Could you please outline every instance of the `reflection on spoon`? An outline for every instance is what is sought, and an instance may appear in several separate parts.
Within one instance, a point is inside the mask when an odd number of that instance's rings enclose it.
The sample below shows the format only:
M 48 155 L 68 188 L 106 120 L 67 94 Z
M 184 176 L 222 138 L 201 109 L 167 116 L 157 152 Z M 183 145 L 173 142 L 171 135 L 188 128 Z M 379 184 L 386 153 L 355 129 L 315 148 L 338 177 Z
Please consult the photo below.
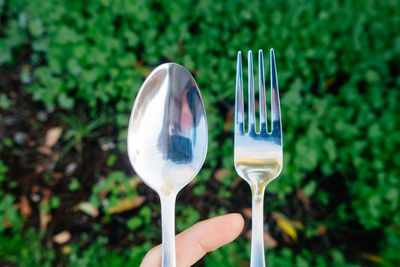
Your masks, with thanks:
M 158 67 L 151 73 L 142 86 L 137 96 L 132 111 L 128 131 L 128 153 L 131 164 L 138 175 L 144 182 L 158 193 L 161 199 L 162 213 L 163 266 L 175 266 L 175 247 L 174 208 L 176 195 L 185 185 L 191 181 L 198 172 L 203 164 L 206 156 L 208 138 L 206 116 L 203 102 L 198 88 L 193 78 L 185 68 L 175 63 L 168 63 Z

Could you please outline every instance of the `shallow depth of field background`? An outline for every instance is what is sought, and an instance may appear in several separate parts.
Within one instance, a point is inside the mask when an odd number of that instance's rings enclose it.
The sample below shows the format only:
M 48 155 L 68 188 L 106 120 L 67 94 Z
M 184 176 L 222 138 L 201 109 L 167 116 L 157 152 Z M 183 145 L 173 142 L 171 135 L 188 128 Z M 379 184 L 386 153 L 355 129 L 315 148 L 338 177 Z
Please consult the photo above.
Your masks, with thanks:
M 159 64 L 172 61 L 183 65 L 193 74 L 200 88 L 206 106 L 209 130 L 209 145 L 206 163 L 197 177 L 177 196 L 176 227 L 179 232 L 206 218 L 231 212 L 241 212 L 246 219 L 246 227 L 241 236 L 232 243 L 206 256 L 197 266 L 249 266 L 251 199 L 249 186 L 238 177 L 233 167 L 233 118 L 236 52 L 241 50 L 247 60 L 247 50 L 265 50 L 266 78 L 269 74 L 268 53 L 270 48 L 275 48 L 281 100 L 284 148 L 284 166 L 281 176 L 267 187 L 265 203 L 265 241 L 267 266 L 400 266 L 400 260 L 400 58 L 400 1 L 241 1 L 203 1 L 86 0 L 82 1 L 42 0 L 0 0 L 0 266 L 55 266 L 138 266 L 147 250 L 160 242 L 160 207 L 157 195 L 144 185 L 131 169 L 126 153 L 126 129 L 134 98 L 146 76 Z

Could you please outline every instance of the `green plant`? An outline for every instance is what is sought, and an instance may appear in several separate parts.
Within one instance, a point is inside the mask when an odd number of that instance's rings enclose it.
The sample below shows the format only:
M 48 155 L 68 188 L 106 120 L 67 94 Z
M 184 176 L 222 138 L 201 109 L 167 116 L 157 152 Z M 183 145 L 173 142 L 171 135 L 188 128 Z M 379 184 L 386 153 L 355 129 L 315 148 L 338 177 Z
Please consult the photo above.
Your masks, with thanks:
M 34 229 L 23 230 L 24 221 L 21 215 L 15 206 L 16 202 L 15 197 L 11 194 L 5 191 L 9 186 L 13 187 L 12 182 L 7 179 L 7 175 L 8 168 L 0 158 L 0 242 L 0 260 L 13 264 L 18 264 L 28 266 L 51 266 L 51 263 L 55 255 L 53 250 L 44 249 L 40 243 L 43 236 L 42 234 L 38 234 Z
M 108 238 L 100 236 L 89 247 L 82 251 L 80 244 L 74 244 L 69 247 L 69 251 L 67 257 L 70 264 L 74 266 L 139 266 L 143 256 L 151 247 L 150 243 L 145 243 L 139 246 L 133 247 L 135 248 L 128 249 L 123 252 L 119 252 L 107 249 L 106 245 L 108 242 Z
M 270 184 L 267 190 L 273 201 L 266 206 L 267 212 L 284 210 L 289 219 L 303 220 L 304 228 L 299 234 L 305 236 L 304 244 L 310 244 L 320 235 L 316 229 L 320 225 L 327 225 L 328 239 L 337 240 L 335 233 L 383 233 L 372 250 L 383 259 L 382 266 L 398 265 L 398 225 L 400 161 L 399 149 L 400 141 L 399 93 L 400 81 L 398 75 L 400 56 L 399 1 L 254 1 L 250 3 L 242 0 L 224 1 L 108 1 L 13 0 L 0 3 L 1 22 L 0 35 L 0 64 L 11 65 L 18 62 L 23 51 L 30 50 L 27 66 L 19 76 L 28 91 L 49 110 L 60 109 L 69 115 L 63 119 L 69 130 L 63 135 L 66 152 L 73 148 L 82 153 L 83 140 L 96 137 L 105 121 L 98 118 L 100 113 L 116 126 L 120 150 L 125 147 L 126 127 L 134 98 L 144 79 L 152 69 L 161 62 L 172 61 L 182 64 L 192 72 L 201 90 L 206 107 L 209 130 L 209 146 L 205 167 L 191 184 L 197 199 L 211 193 L 228 203 L 236 200 L 231 185 L 239 183 L 234 170 L 224 178 L 212 180 L 217 170 L 232 169 L 232 112 L 234 100 L 235 57 L 238 50 L 275 48 L 281 98 L 284 139 L 284 167 L 281 177 Z M 309 250 L 278 249 L 270 255 L 274 266 L 301 266 L 311 261 L 317 266 L 347 265 L 350 242 L 339 241 L 344 251 L 328 250 L 312 259 Z M 105 213 L 126 197 L 132 199 L 138 196 L 136 189 L 127 185 L 128 177 L 122 173 L 112 173 L 94 187 L 90 200 Z M 243 240 L 211 254 L 205 264 L 240 264 L 247 259 L 249 245 Z M 138 235 L 152 232 L 148 225 L 150 204 L 146 203 L 127 222 L 127 226 Z M 193 206 L 180 206 L 178 228 L 182 230 L 201 218 Z M 0 96 L 0 107 L 9 105 L 8 97 Z M 114 156 L 106 160 L 109 168 L 116 166 Z M 6 207 L 16 202 L 10 194 Z M 354 257 L 362 258 L 364 251 L 359 250 Z M 159 211 L 156 203 L 150 210 Z M 142 238 L 155 241 L 150 235 Z M 124 187 L 126 191 L 121 193 L 118 187 Z
M 0 221 L 2 222 L 0 225 L 0 234 L 4 233 L 8 228 L 15 227 L 21 227 L 22 219 L 20 215 L 14 205 L 15 203 L 15 198 L 12 194 L 6 193 L 4 189 L 8 187 L 9 182 L 7 180 L 7 176 L 6 176 L 8 169 L 4 162 L 0 158 Z
M 82 146 L 84 138 L 92 138 L 96 136 L 96 131 L 100 126 L 105 125 L 106 119 L 101 115 L 95 119 L 91 120 L 84 115 L 82 110 L 79 117 L 79 120 L 72 116 L 62 116 L 62 120 L 66 123 L 67 127 L 66 132 L 63 136 L 63 139 L 66 143 L 62 151 L 61 155 L 65 155 L 74 146 L 78 152 L 78 153 L 82 153 Z
M 17 227 L 13 227 L 11 234 L 0 233 L 0 260 L 7 262 L 12 265 L 16 264 L 20 266 L 53 266 L 52 262 L 55 258 L 55 252 L 53 249 L 45 248 L 41 243 L 41 239 L 43 238 L 43 234 L 37 233 L 37 230 L 31 228 L 25 231 Z
M 80 189 L 81 187 L 81 185 L 78 179 L 76 178 L 72 178 L 71 182 L 68 185 L 68 189 L 72 191 L 76 191 Z
M 5 110 L 9 108 L 11 106 L 12 102 L 12 100 L 11 100 L 4 94 L 0 94 L 0 108 L 5 109 Z
M 241 266 L 248 266 L 250 258 L 248 253 L 250 253 L 250 246 L 244 239 L 240 238 L 233 243 L 227 245 L 217 250 L 210 253 L 206 256 L 204 260 L 205 262 L 205 266 L 224 266 L 228 267 Z

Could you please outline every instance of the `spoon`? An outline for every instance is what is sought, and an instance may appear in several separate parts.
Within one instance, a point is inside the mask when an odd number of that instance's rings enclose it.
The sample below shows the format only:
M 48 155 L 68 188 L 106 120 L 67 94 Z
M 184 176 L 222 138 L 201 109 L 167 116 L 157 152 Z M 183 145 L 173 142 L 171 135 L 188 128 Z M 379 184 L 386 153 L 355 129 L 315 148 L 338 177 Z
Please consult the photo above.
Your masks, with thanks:
M 197 85 L 190 73 L 183 66 L 173 63 L 167 63 L 159 66 L 150 74 L 140 89 L 133 106 L 128 129 L 127 147 L 129 159 L 136 173 L 143 181 L 147 185 L 158 193 L 161 203 L 162 227 L 162 267 L 176 267 L 175 240 L 175 202 L 177 193 L 194 178 L 199 171 L 204 162 L 207 150 L 208 137 L 206 116 L 203 101 Z

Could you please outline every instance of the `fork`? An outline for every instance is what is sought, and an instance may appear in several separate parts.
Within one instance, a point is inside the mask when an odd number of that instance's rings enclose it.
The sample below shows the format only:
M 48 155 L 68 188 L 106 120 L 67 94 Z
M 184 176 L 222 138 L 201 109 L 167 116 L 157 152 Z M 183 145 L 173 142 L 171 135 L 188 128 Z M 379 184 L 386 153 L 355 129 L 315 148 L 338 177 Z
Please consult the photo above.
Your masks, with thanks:
M 255 105 L 253 74 L 253 65 L 252 52 L 248 51 L 248 119 L 247 132 L 245 128 L 243 98 L 242 72 L 241 51 L 238 52 L 237 61 L 236 88 L 235 111 L 234 146 L 234 164 L 238 175 L 250 185 L 252 193 L 252 225 L 251 252 L 250 267 L 257 267 L 265 266 L 265 261 L 263 235 L 263 210 L 264 192 L 268 183 L 274 179 L 280 174 L 283 162 L 282 134 L 280 108 L 277 76 L 276 71 L 274 51 L 271 48 L 270 53 L 271 93 L 271 131 L 267 130 L 267 115 L 265 97 L 264 67 L 262 50 L 259 50 L 258 56 L 259 70 L 259 100 L 260 116 L 259 120 L 260 124 L 259 131 L 256 130 Z

